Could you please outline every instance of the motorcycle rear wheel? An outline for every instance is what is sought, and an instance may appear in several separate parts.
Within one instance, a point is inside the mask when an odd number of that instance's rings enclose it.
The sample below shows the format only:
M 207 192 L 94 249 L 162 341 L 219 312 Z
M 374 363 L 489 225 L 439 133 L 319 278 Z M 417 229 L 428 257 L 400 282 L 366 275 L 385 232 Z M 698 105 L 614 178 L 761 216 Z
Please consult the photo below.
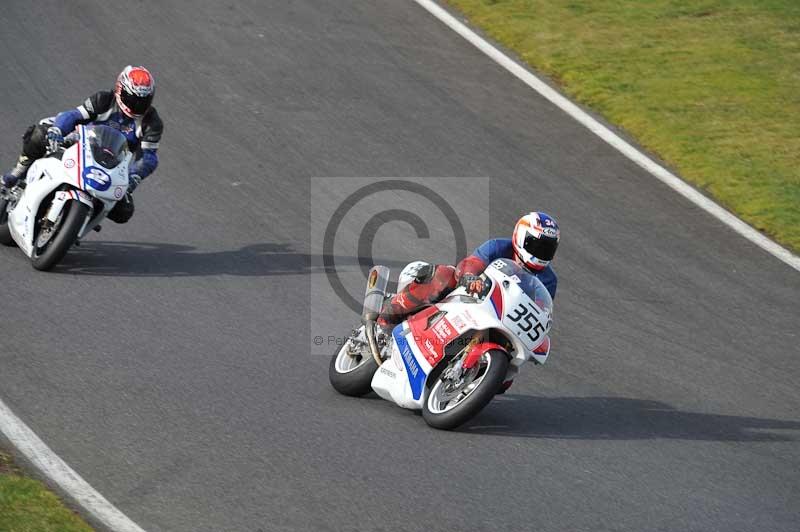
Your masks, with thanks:
M 39 236 L 35 237 L 34 247 L 31 259 L 32 264 L 35 269 L 47 272 L 60 262 L 77 239 L 79 233 L 89 213 L 89 208 L 82 203 L 75 201 L 68 201 L 65 206 L 59 218 L 51 229 L 53 233 L 43 246 L 39 246 Z
M 348 338 L 341 347 L 337 347 L 329 365 L 329 380 L 336 391 L 344 395 L 357 397 L 365 395 L 371 391 L 371 381 L 378 367 L 367 346 L 362 346 L 360 353 L 354 356 L 348 353 L 354 339 Z
M 428 390 L 423 405 L 422 415 L 427 424 L 437 429 L 452 430 L 464 424 L 478 414 L 492 399 L 502 383 L 509 365 L 509 357 L 501 350 L 490 350 L 485 353 L 473 369 L 474 373 L 467 373 L 462 384 L 454 387 L 443 378 L 445 371 L 457 361 L 453 361 L 439 373 L 432 385 Z
M 12 237 L 8 225 L 8 214 L 7 210 L 8 204 L 8 200 L 4 199 L 0 199 L 0 244 L 6 246 L 14 246 L 15 242 Z

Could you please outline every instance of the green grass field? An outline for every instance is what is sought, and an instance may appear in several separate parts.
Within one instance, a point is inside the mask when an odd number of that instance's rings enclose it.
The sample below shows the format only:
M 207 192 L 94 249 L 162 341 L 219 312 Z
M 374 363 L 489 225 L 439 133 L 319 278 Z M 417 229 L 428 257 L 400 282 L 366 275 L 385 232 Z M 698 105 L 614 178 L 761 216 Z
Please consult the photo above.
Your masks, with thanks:
M 598 111 L 611 122 L 627 130 L 642 145 L 677 169 L 681 176 L 707 192 L 746 221 L 796 252 L 800 251 L 800 0 L 448 0 L 451 5 L 465 14 L 469 21 L 562 85 L 564 91 L 574 99 Z
M 74 513 L 65 507 L 57 497 L 40 482 L 21 476 L 20 472 L 13 464 L 9 456 L 0 452 L 0 531 L 5 532 L 92 532 L 91 528 Z

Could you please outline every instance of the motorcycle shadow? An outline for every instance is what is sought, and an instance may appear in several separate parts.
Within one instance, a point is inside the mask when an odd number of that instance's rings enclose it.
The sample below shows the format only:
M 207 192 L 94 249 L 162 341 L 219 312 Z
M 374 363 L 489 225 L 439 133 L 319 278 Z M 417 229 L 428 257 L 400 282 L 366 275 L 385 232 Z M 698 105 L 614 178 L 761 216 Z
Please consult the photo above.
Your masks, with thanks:
M 295 251 L 291 244 L 277 243 L 257 243 L 233 250 L 215 251 L 201 251 L 192 246 L 165 243 L 127 242 L 88 241 L 70 251 L 53 272 L 95 276 L 136 277 L 183 277 L 223 275 L 252 276 L 287 275 L 326 273 L 321 256 Z M 335 261 L 337 267 L 368 269 L 374 259 L 362 257 L 346 257 L 336 256 Z M 404 266 L 405 262 L 383 261 L 393 267 Z
M 670 439 L 683 440 L 746 442 L 766 442 L 797 441 L 796 434 L 769 432 L 770 431 L 800 431 L 800 422 L 774 419 L 682 411 L 662 402 L 618 397 L 540 397 L 510 394 L 493 401 L 477 418 L 460 429 L 464 433 L 488 435 L 539 438 L 610 440 Z

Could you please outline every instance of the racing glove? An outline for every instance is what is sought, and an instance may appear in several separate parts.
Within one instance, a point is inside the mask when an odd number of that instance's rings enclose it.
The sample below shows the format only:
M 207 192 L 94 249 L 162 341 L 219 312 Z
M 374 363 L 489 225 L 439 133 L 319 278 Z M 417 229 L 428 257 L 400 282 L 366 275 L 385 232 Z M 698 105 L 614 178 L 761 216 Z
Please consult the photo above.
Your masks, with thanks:
M 482 291 L 484 287 L 484 283 L 482 279 L 477 275 L 473 274 L 465 274 L 461 276 L 458 285 L 460 287 L 466 287 L 468 294 L 478 294 Z
M 62 147 L 69 147 L 75 144 L 79 140 L 80 136 L 78 132 L 75 131 L 64 137 Z
M 138 186 L 142 180 L 142 177 L 136 174 L 129 174 L 128 194 L 132 194 Z
M 64 137 L 62 131 L 57 126 L 53 126 L 48 128 L 46 137 L 48 142 L 50 152 L 56 152 L 59 148 L 64 142 Z

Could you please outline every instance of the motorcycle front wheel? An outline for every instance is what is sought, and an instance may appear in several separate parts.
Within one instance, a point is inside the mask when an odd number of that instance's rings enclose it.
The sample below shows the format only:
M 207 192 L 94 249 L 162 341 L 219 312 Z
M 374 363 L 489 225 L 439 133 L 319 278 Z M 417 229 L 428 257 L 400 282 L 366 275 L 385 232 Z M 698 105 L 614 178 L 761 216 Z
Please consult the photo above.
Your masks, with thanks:
M 362 325 L 355 337 L 349 337 L 342 346 L 337 348 L 331 360 L 329 368 L 329 379 L 331 384 L 336 391 L 344 395 L 357 397 L 365 395 L 371 391 L 371 382 L 378 366 L 365 342 Z
M 486 352 L 472 369 L 466 370 L 455 382 L 447 377 L 448 369 L 458 363 L 458 358 L 451 361 L 438 375 L 429 390 L 423 404 L 423 418 L 427 424 L 435 428 L 445 430 L 453 430 L 473 418 L 489 403 L 502 383 L 509 365 L 509 357 L 501 350 L 491 350 Z
M 68 201 L 65 205 L 63 210 L 56 221 L 51 224 L 42 220 L 38 221 L 38 225 L 34 240 L 34 247 L 31 259 L 33 267 L 38 270 L 45 271 L 52 269 L 66 254 L 69 249 L 75 242 L 82 227 L 89 213 L 89 208 L 82 203 L 75 201 Z
M 0 199 L 0 244 L 6 246 L 12 246 L 16 244 L 12 237 L 8 225 L 8 200 L 4 199 Z

